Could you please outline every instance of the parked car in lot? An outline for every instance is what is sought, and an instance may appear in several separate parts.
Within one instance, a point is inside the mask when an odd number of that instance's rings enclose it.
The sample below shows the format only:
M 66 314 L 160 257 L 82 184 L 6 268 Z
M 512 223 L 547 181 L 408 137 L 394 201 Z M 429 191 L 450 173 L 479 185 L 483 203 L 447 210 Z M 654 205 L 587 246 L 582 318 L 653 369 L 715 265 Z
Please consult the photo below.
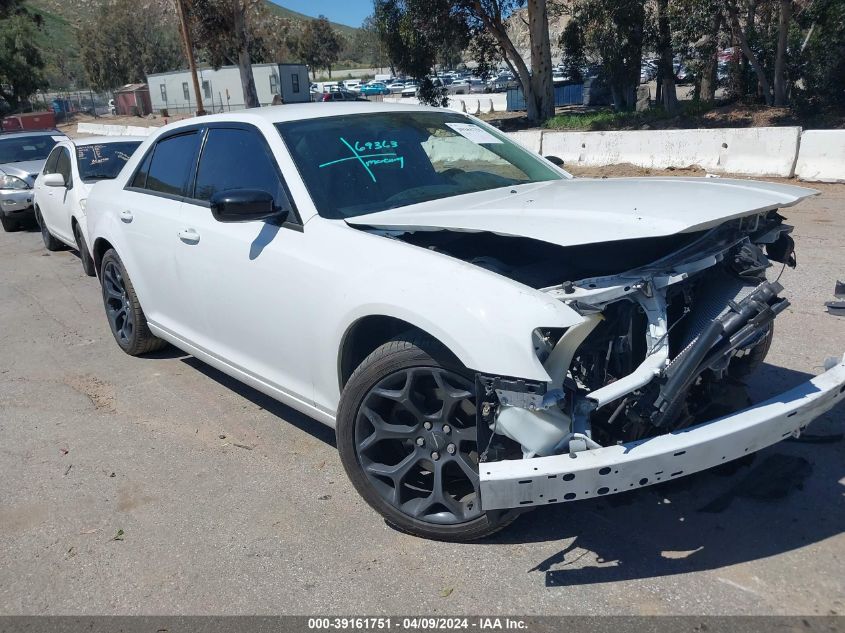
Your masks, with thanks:
M 406 85 L 404 81 L 397 81 L 392 83 L 387 86 L 391 94 L 400 94 L 404 90 Z
M 414 81 L 410 82 L 406 82 L 403 88 L 400 93 L 402 98 L 407 98 L 416 96 L 419 89 L 419 84 Z
M 385 84 L 378 82 L 372 82 L 361 86 L 360 91 L 361 95 L 367 96 L 374 95 L 388 95 L 391 93 Z
M 367 101 L 360 93 L 343 90 L 332 90 L 334 91 L 323 93 L 321 100 L 324 102 L 347 101 Z
M 473 78 L 460 79 L 454 82 L 447 87 L 448 94 L 480 94 L 489 91 L 484 81 L 478 78 L 472 77 Z
M 95 184 L 101 181 L 115 178 L 144 138 L 124 136 L 120 137 L 91 137 L 80 139 L 60 141 L 52 150 L 34 184 L 34 210 L 45 247 L 50 251 L 56 251 L 68 246 L 79 251 L 84 272 L 90 276 L 95 276 L 94 264 L 86 243 L 87 228 L 86 211 L 87 198 Z
M 391 523 L 418 536 L 460 541 L 489 535 L 531 507 L 611 494 L 687 475 L 746 455 L 788 437 L 845 398 L 845 362 L 830 363 L 828 372 L 763 404 L 729 400 L 737 384 L 764 360 L 773 336 L 772 321 L 789 305 L 778 282 L 765 278 L 768 267 L 794 265 L 792 231 L 778 211 L 816 193 L 806 188 L 745 180 L 690 178 L 577 179 L 474 118 L 451 111 L 386 104 L 343 103 L 330 108 L 293 105 L 185 120 L 161 128 L 139 148 L 116 179 L 97 184 L 87 202 L 89 245 L 101 281 L 105 313 L 117 344 L 128 354 L 141 355 L 171 343 L 239 380 L 335 428 L 342 465 L 362 497 Z
M 6 232 L 19 230 L 24 222 L 33 218 L 33 184 L 47 157 L 58 141 L 66 139 L 66 135 L 54 130 L 49 131 L 23 132 L 0 134 L 0 224 Z

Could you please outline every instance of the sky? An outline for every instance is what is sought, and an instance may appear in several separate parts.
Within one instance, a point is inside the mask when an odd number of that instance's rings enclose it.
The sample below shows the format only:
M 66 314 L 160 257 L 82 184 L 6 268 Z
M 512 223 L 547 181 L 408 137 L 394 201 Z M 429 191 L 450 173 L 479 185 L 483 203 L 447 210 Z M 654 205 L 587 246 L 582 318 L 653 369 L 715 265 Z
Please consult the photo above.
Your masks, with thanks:
M 276 4 L 309 16 L 316 17 L 321 14 L 326 16 L 330 21 L 355 27 L 359 27 L 363 21 L 373 11 L 373 0 L 271 0 Z

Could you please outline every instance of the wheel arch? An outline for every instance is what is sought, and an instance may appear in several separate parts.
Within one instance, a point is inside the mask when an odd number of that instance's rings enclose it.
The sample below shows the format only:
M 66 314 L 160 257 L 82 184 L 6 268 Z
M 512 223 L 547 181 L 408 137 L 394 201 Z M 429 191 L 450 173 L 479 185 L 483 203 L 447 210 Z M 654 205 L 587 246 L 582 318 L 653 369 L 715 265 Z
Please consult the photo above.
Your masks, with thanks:
M 355 370 L 371 352 L 400 334 L 406 332 L 413 332 L 430 338 L 438 343 L 452 356 L 459 362 L 458 356 L 441 340 L 421 327 L 397 317 L 381 314 L 371 314 L 358 319 L 347 328 L 341 341 L 338 354 L 338 380 L 339 392 L 343 390 L 350 377 Z
M 92 248 L 95 267 L 98 277 L 100 274 L 100 269 L 103 256 L 108 250 L 113 249 L 113 245 L 104 238 L 97 238 Z

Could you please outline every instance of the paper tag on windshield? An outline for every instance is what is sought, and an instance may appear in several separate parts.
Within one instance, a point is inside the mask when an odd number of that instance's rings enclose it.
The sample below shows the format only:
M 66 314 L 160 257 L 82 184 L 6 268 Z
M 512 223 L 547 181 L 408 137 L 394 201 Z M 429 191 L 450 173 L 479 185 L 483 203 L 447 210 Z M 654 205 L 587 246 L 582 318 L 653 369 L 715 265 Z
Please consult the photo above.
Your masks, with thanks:
M 460 135 L 477 144 L 500 144 L 502 141 L 477 125 L 464 123 L 446 123 L 446 125 Z

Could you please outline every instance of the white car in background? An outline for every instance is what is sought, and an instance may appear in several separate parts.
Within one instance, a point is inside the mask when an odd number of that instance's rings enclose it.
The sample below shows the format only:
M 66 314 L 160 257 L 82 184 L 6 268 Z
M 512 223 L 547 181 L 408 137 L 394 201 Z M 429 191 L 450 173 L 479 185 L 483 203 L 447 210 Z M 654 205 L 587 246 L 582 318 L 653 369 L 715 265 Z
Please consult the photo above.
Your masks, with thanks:
M 144 139 L 140 137 L 93 137 L 61 141 L 55 145 L 34 182 L 34 210 L 45 247 L 52 252 L 68 246 L 79 251 L 83 269 L 90 277 L 95 275 L 94 264 L 86 243 L 87 228 L 86 211 L 87 198 L 96 182 L 115 178 Z
M 375 103 L 339 103 L 321 108 L 294 104 L 185 120 L 161 128 L 142 145 L 116 179 L 96 185 L 88 200 L 90 245 L 101 282 L 105 313 L 118 346 L 132 356 L 154 351 L 168 343 L 335 429 L 341 462 L 360 495 L 392 524 L 416 535 L 459 542 L 490 535 L 529 508 L 617 493 L 694 473 L 736 459 L 790 437 L 845 398 L 845 362 L 827 362 L 828 371 L 762 404 L 724 397 L 764 360 L 773 336 L 772 322 L 789 304 L 766 269 L 796 264 L 790 230 L 779 211 L 817 192 L 789 185 L 722 178 L 577 179 L 477 119 L 448 110 Z

